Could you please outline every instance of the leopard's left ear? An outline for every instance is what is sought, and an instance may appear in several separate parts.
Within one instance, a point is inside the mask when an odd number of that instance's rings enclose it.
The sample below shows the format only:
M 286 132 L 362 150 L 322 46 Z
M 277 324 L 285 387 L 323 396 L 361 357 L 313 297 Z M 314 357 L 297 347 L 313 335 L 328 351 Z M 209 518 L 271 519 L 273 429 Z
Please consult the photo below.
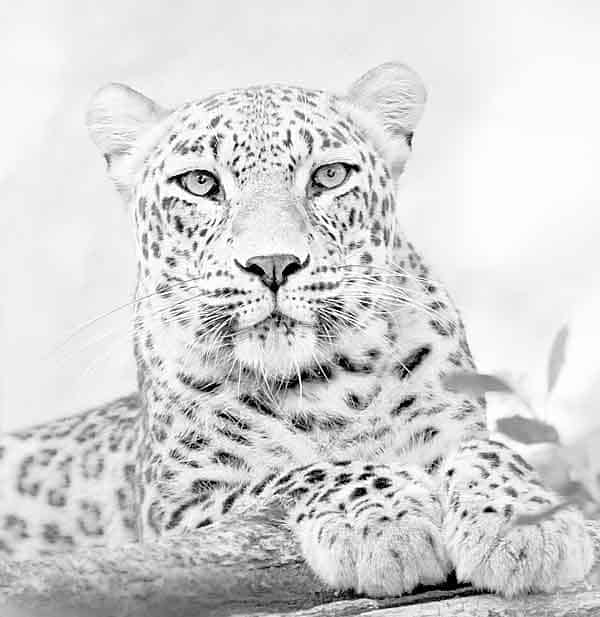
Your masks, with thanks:
M 349 90 L 348 97 L 358 108 L 371 113 L 384 131 L 384 135 L 374 136 L 385 153 L 395 176 L 400 174 L 409 155 L 414 131 L 422 113 L 426 99 L 426 90 L 420 78 L 412 69 L 400 63 L 389 62 L 372 69 L 355 82 Z
M 102 153 L 107 163 L 109 172 L 119 191 L 127 198 L 130 193 L 132 176 L 137 160 L 146 146 L 145 138 L 170 112 L 162 108 L 153 101 L 130 87 L 116 83 L 111 83 L 100 89 L 93 97 L 89 105 L 86 117 L 86 123 L 91 137 Z

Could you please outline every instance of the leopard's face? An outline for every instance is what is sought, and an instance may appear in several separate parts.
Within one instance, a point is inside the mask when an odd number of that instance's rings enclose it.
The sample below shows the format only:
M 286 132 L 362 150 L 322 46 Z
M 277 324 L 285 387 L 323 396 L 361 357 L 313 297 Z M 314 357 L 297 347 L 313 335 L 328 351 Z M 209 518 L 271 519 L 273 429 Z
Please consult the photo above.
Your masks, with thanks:
M 241 370 L 284 378 L 326 360 L 338 338 L 368 322 L 371 311 L 376 313 L 383 273 L 390 259 L 395 237 L 394 167 L 402 166 L 410 146 L 410 127 L 396 141 L 395 158 L 388 156 L 383 136 L 351 100 L 317 91 L 272 85 L 227 92 L 188 104 L 162 117 L 146 139 L 131 177 L 131 205 L 134 216 L 140 267 L 140 296 L 153 296 L 142 305 L 155 322 L 170 330 L 171 346 L 184 346 L 188 365 L 196 356 L 225 355 L 232 371 Z

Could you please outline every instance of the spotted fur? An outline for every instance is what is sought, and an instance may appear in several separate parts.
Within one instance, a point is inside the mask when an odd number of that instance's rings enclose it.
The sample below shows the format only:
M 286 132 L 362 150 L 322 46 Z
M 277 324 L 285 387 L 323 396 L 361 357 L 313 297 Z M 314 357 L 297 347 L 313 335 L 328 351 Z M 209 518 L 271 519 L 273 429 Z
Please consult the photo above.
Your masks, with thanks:
M 132 215 L 138 255 L 134 345 L 138 369 L 139 394 L 84 414 L 4 437 L 1 448 L 0 549 L 16 558 L 76 547 L 191 533 L 228 514 L 271 501 L 283 503 L 308 563 L 329 585 L 381 596 L 408 592 L 420 583 L 439 584 L 455 568 L 459 579 L 509 595 L 531 590 L 546 590 L 584 575 L 591 563 L 591 545 L 579 513 L 566 508 L 534 526 L 512 527 L 515 516 L 557 503 L 557 496 L 542 487 L 527 462 L 487 436 L 483 400 L 447 390 L 441 384 L 448 371 L 474 369 L 462 323 L 452 303 L 401 229 L 402 212 L 394 189 L 406 163 L 425 97 L 419 78 L 403 65 L 390 63 L 365 74 L 344 96 L 289 86 L 271 85 L 228 91 L 167 111 L 126 86 L 108 85 L 93 98 L 88 117 L 89 128 Z

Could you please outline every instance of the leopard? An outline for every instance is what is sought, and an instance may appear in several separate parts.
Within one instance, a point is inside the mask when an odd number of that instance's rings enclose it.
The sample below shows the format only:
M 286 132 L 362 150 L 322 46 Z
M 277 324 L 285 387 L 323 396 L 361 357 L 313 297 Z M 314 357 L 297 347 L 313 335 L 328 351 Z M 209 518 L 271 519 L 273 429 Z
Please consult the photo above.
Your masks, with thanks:
M 135 245 L 137 275 L 133 303 L 133 349 L 137 370 L 136 392 L 75 415 L 3 435 L 0 442 L 0 553 L 10 560 L 194 534 L 218 521 L 274 503 L 280 504 L 306 563 L 328 587 L 378 597 L 405 594 L 422 585 L 440 585 L 450 577 L 505 596 L 548 591 L 585 577 L 593 562 L 593 542 L 579 509 L 565 506 L 520 454 L 489 436 L 484 397 L 448 387 L 449 374 L 476 371 L 461 318 L 444 285 L 438 281 L 403 229 L 399 184 L 413 148 L 414 134 L 428 97 L 420 76 L 401 62 L 387 62 L 368 71 L 342 93 L 276 83 L 223 91 L 167 109 L 128 86 L 112 82 L 93 95 L 85 121 L 130 218 Z M 552 513 L 524 526 L 518 519 L 544 510 Z

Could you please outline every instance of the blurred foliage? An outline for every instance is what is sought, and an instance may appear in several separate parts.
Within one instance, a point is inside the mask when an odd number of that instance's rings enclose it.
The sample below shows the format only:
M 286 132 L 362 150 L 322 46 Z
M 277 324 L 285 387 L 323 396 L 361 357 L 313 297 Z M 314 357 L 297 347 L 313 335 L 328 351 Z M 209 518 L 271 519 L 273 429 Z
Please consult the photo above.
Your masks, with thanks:
M 495 392 L 518 399 L 531 413 L 532 417 L 516 414 L 500 417 L 490 428 L 494 438 L 505 443 L 518 452 L 535 467 L 546 485 L 564 498 L 560 504 L 547 508 L 541 508 L 537 514 L 523 514 L 517 517 L 515 524 L 522 525 L 534 524 L 551 516 L 560 509 L 574 505 L 580 508 L 588 518 L 600 519 L 600 457 L 597 452 L 600 448 L 600 427 L 590 431 L 576 442 L 569 445 L 563 444 L 558 430 L 553 425 L 538 418 L 534 408 L 528 401 L 526 394 L 520 385 L 511 384 L 509 378 L 487 374 L 456 372 L 446 376 L 445 384 L 449 389 L 479 395 Z M 555 387 L 566 361 L 566 351 L 570 328 L 566 325 L 556 332 L 547 361 L 547 388 L 546 397 L 550 396 Z
M 518 415 L 513 415 L 498 419 L 496 423 L 496 430 L 510 438 L 524 444 L 555 442 L 559 442 L 559 434 L 555 427 L 541 420 L 534 418 L 528 418 Z

